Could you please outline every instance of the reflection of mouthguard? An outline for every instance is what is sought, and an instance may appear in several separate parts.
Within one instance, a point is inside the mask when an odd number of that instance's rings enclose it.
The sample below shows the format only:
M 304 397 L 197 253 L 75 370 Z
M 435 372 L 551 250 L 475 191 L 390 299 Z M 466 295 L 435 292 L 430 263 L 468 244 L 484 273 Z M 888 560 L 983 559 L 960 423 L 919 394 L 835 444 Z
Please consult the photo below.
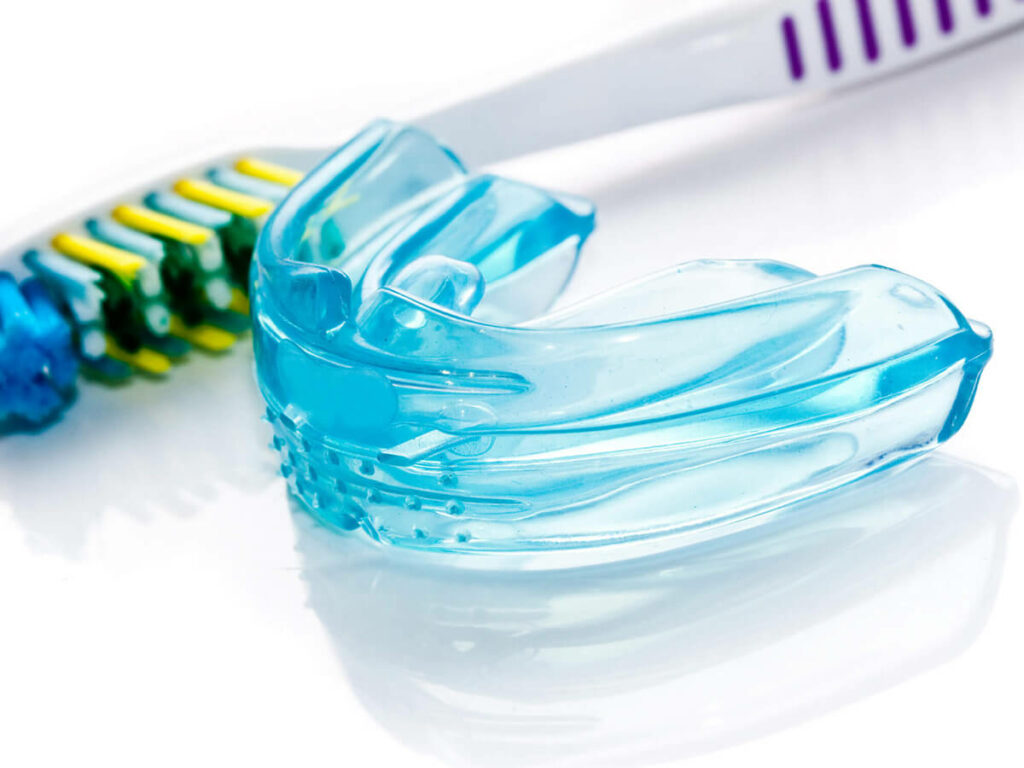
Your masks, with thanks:
M 761 261 L 689 262 L 563 309 L 549 311 L 567 282 L 594 221 L 592 205 L 495 176 L 468 174 L 451 154 L 417 129 L 381 122 L 369 126 L 300 183 L 269 220 L 257 248 L 255 307 L 258 374 L 289 483 L 307 507 L 328 524 L 403 546 L 466 553 L 534 553 L 594 548 L 590 560 L 667 548 L 749 525 L 767 511 L 925 452 L 955 433 L 965 418 L 992 342 L 987 327 L 967 321 L 949 301 L 926 283 L 882 267 L 862 267 L 823 277 L 786 265 Z

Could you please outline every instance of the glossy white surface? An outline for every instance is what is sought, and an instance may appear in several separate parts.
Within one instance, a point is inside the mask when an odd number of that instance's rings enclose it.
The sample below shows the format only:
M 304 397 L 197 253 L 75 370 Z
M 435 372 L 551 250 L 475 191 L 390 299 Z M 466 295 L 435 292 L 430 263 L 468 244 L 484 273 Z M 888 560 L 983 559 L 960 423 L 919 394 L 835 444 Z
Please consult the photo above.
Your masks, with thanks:
M 933 460 L 808 506 L 756 535 L 638 565 L 550 577 L 455 573 L 401 560 L 325 532 L 291 510 L 275 472 L 246 348 L 221 361 L 197 356 L 165 383 L 140 381 L 116 390 L 87 385 L 65 420 L 41 435 L 0 438 L 0 765 L 416 765 L 641 765 L 661 761 L 707 766 L 1022 765 L 1020 690 L 1024 689 L 1024 533 L 1013 523 L 1022 462 L 1021 353 L 1024 336 L 1019 263 L 1024 252 L 1024 34 L 899 79 L 812 104 L 756 107 L 684 120 L 505 165 L 503 171 L 596 198 L 601 222 L 573 291 L 587 292 L 673 261 L 694 257 L 773 257 L 824 272 L 873 261 L 904 269 L 941 287 L 969 314 L 993 326 L 997 349 L 966 428 Z M 298 2 L 260 12 L 183 2 L 179 14 L 207 20 L 197 34 L 175 14 L 138 40 L 123 41 L 117 2 L 67 5 L 55 30 L 52 9 L 18 7 L 17 33 L 6 29 L 0 68 L 24 73 L 6 89 L 0 206 L 5 243 L 30 220 L 45 221 L 59 202 L 143 180 L 183 161 L 235 145 L 338 140 L 375 113 L 405 117 L 677 14 L 677 2 L 524 3 L 500 11 L 484 3 L 391 3 L 355 10 Z M 214 68 L 252 54 L 237 29 L 241 17 L 257 39 L 275 39 L 260 75 L 224 86 L 202 63 L 181 60 L 180 39 L 211 49 Z M 180 108 L 141 89 L 145 81 L 189 88 Z M 70 124 L 55 93 L 85 116 Z M 338 21 L 308 26 L 315 12 Z M 39 57 L 42 39 L 60 56 Z

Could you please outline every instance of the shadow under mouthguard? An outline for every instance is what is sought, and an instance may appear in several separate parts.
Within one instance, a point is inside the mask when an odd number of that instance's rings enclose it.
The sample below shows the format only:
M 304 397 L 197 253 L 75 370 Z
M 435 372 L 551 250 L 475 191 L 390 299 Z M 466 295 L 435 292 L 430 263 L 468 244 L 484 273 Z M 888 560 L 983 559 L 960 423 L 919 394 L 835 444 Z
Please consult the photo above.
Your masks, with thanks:
M 552 312 L 595 222 L 591 203 L 495 176 L 469 174 L 451 153 L 418 129 L 377 121 L 345 145 L 300 183 L 270 218 L 258 242 L 253 281 L 257 373 L 287 480 L 301 502 L 326 524 L 404 547 L 468 554 L 558 554 L 576 561 L 613 559 L 674 547 L 747 527 L 782 506 L 924 453 L 956 432 L 966 416 L 992 344 L 988 328 L 967 320 L 943 295 L 917 278 L 871 265 L 821 277 L 789 265 L 762 261 L 693 261 Z

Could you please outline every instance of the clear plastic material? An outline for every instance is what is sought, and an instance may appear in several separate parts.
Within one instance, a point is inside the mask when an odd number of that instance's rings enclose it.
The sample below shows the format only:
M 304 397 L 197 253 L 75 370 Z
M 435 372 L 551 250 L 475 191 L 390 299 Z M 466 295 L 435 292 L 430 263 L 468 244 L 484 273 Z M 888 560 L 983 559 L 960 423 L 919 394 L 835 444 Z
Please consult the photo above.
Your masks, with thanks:
M 937 290 L 907 275 L 872 265 L 821 277 L 791 266 L 763 261 L 689 262 L 559 311 L 549 311 L 575 267 L 581 246 L 594 225 L 589 203 L 492 176 L 469 175 L 452 155 L 419 130 L 382 122 L 371 125 L 306 178 L 272 215 L 258 244 L 254 276 L 257 368 L 285 474 L 298 497 L 324 522 L 400 546 L 472 555 L 506 555 L 551 564 L 605 560 L 668 548 L 750 525 L 769 511 L 927 451 L 957 431 L 968 411 L 992 342 L 987 328 L 970 322 Z

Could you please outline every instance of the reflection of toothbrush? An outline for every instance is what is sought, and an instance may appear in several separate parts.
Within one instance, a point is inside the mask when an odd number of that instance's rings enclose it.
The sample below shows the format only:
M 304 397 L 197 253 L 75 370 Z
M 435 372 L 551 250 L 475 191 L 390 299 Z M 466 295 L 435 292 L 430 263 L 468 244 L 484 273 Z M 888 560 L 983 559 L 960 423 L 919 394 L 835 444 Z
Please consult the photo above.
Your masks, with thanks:
M 295 182 L 327 155 L 327 150 L 262 150 L 214 160 L 105 203 L 12 250 L 38 279 L 20 290 L 8 279 L 0 296 L 0 422 L 9 416 L 35 423 L 51 415 L 74 380 L 75 356 L 100 375 L 119 378 L 134 369 L 160 375 L 192 345 L 215 352 L 229 347 L 245 322 L 248 265 L 254 240 L 266 215 Z M 998 0 L 795 0 L 763 3 L 741 15 L 735 9 L 716 22 L 686 23 L 423 118 L 420 123 L 476 163 L 496 160 L 698 110 L 774 96 L 821 91 L 898 71 L 1024 22 L 1024 3 Z M 71 330 L 60 332 L 60 311 Z

